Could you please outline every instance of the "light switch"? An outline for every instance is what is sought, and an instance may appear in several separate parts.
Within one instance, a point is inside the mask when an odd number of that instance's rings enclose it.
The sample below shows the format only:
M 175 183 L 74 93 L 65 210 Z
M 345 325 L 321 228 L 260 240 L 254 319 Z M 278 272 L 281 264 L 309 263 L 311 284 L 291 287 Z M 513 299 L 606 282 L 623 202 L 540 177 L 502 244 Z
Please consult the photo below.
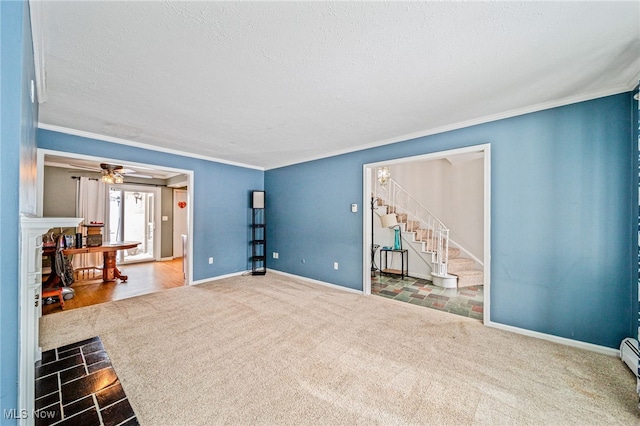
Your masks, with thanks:
M 351 211 L 354 213 L 356 213 L 358 209 L 358 205 L 356 203 L 352 203 L 354 204 L 351 204 Z
M 168 221 L 168 216 L 162 216 L 162 221 Z

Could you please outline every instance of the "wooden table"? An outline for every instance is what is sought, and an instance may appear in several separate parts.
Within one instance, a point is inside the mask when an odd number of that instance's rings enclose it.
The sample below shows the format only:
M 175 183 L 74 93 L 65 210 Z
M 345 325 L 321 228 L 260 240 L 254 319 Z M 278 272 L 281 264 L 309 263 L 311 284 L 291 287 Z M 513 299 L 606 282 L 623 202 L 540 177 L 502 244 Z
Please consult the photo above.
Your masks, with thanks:
M 127 282 L 128 276 L 122 275 L 116 266 L 116 251 L 134 248 L 138 246 L 140 242 L 126 242 L 106 243 L 101 246 L 63 249 L 63 253 L 66 255 L 93 253 L 103 253 L 104 264 L 103 267 L 103 282 L 109 282 L 119 279 L 123 282 Z M 59 278 L 53 269 L 55 252 L 55 248 L 45 248 L 43 254 L 50 256 L 52 260 L 52 272 L 45 286 L 49 286 L 54 285 L 53 280 Z

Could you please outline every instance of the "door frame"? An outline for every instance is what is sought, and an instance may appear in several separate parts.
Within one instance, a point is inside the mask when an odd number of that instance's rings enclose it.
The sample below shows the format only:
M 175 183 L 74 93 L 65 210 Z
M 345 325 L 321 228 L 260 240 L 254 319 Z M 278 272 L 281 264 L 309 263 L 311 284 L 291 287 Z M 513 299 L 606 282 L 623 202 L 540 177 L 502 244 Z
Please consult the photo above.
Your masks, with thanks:
M 43 210 L 44 186 L 44 162 L 46 155 L 50 155 L 62 157 L 66 157 L 70 159 L 80 159 L 92 161 L 112 163 L 124 163 L 133 166 L 143 167 L 183 174 L 187 176 L 187 189 L 189 200 L 194 200 L 195 189 L 194 186 L 194 171 L 189 169 L 181 169 L 133 161 L 124 159 L 100 157 L 62 151 L 51 150 L 42 148 L 37 148 L 37 216 L 42 218 Z M 193 260 L 191 255 L 187 260 L 187 269 L 185 285 L 193 285 Z M 188 231 L 189 235 L 193 235 L 193 201 L 187 205 L 188 211 Z M 193 242 L 191 237 L 187 241 L 189 254 L 193 251 Z
M 133 192 L 137 191 L 142 192 L 150 192 L 154 194 L 154 218 L 153 260 L 156 261 L 161 260 L 161 240 L 162 236 L 161 227 L 161 191 L 159 187 L 142 185 L 133 183 L 131 184 L 123 183 L 125 184 L 109 184 L 109 190 L 115 188 L 121 191 Z M 133 261 L 126 261 L 126 263 L 122 257 L 122 264 L 130 264 L 147 261 L 149 260 Z M 108 226 L 111 227 L 111 219 L 110 214 L 107 217 Z
M 375 177 L 374 172 L 378 167 L 401 164 L 409 162 L 442 159 L 449 156 L 483 152 L 483 168 L 484 180 L 483 184 L 484 194 L 483 204 L 484 222 L 484 255 L 483 259 L 484 267 L 484 289 L 483 322 L 486 325 L 490 324 L 490 306 L 491 260 L 491 156 L 490 143 L 483 144 L 413 156 L 368 163 L 363 165 L 363 198 L 362 202 L 363 232 L 363 282 L 362 287 L 364 295 L 371 295 L 371 243 L 371 229 L 372 225 L 371 210 L 371 196 L 373 188 L 372 182 Z

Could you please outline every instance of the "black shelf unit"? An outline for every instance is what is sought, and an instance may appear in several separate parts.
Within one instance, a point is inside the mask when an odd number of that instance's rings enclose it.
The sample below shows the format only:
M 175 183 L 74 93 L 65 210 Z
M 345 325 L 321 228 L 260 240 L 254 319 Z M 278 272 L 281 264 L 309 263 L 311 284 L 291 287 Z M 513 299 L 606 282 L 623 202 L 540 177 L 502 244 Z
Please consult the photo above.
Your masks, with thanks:
M 251 257 L 252 275 L 266 275 L 266 232 L 265 209 L 265 191 L 252 191 L 252 201 L 251 246 L 252 252 Z

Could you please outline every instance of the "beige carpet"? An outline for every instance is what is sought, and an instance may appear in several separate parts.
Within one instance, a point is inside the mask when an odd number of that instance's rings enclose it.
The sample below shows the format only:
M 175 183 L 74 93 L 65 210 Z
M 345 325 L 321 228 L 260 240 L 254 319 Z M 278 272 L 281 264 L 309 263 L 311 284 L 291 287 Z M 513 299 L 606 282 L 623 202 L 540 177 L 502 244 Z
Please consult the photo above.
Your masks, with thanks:
M 620 359 L 489 328 L 474 320 L 373 296 L 362 296 L 270 273 L 259 277 L 237 277 L 49 315 L 41 319 L 41 343 L 45 350 L 97 335 L 101 337 L 127 395 L 142 425 L 280 424 L 456 424 L 512 425 L 517 424 L 639 424 L 634 376 Z

